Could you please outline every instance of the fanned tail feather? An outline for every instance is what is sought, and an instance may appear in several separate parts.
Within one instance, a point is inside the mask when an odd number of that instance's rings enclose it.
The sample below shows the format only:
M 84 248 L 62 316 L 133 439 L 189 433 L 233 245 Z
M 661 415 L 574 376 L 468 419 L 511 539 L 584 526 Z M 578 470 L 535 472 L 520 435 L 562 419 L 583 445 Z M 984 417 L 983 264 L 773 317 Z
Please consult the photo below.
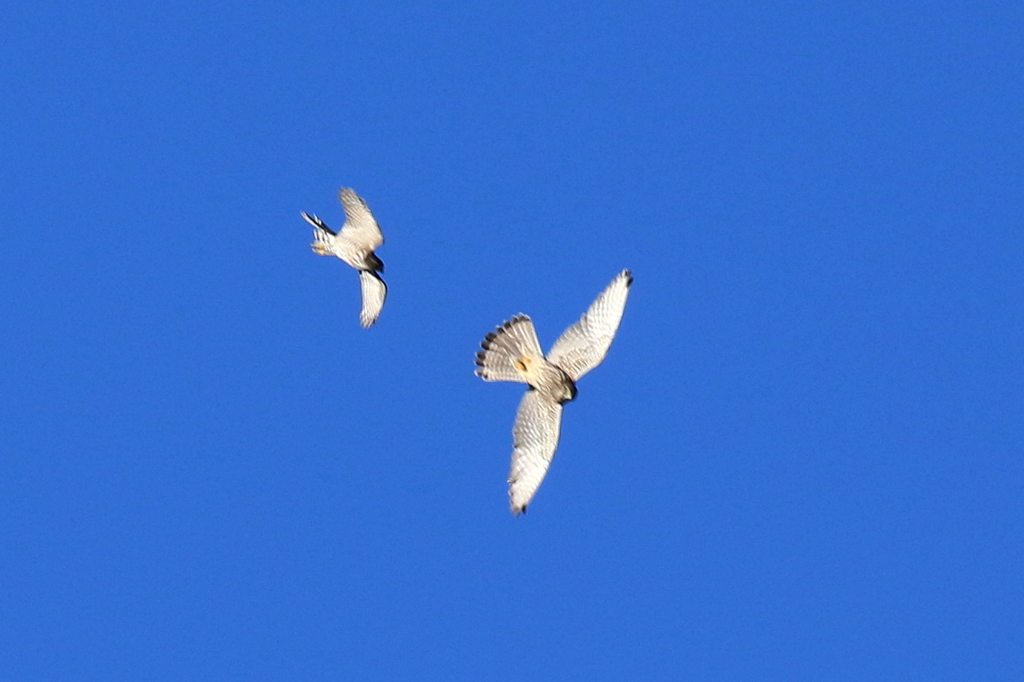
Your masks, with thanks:
M 486 336 L 476 356 L 476 374 L 487 381 L 505 381 L 527 383 L 524 374 L 526 367 L 523 363 L 542 363 L 544 357 L 532 322 L 527 315 L 517 315 Z

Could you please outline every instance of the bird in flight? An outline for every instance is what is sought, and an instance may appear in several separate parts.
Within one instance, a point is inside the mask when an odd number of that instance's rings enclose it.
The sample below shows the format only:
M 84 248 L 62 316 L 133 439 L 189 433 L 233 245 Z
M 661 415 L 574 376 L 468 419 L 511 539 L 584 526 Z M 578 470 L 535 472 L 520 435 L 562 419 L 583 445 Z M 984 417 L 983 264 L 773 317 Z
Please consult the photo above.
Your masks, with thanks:
M 594 301 L 584 315 L 558 338 L 545 358 L 533 324 L 528 316 L 519 314 L 486 335 L 476 356 L 476 374 L 486 381 L 503 381 L 525 383 L 530 386 L 520 402 L 513 431 L 513 453 L 508 481 L 511 511 L 517 516 L 525 511 L 546 475 L 558 444 L 563 404 L 575 399 L 577 394 L 576 381 L 603 361 L 617 332 L 633 279 L 629 270 L 622 270 Z
M 339 199 L 344 209 L 346 221 L 337 233 L 333 231 L 317 216 L 301 212 L 301 216 L 313 227 L 314 240 L 311 244 L 312 250 L 319 255 L 334 256 L 359 271 L 362 300 L 360 323 L 366 329 L 376 322 L 381 312 L 388 289 L 379 274 L 383 272 L 385 266 L 373 251 L 384 243 L 382 232 L 365 201 L 349 188 L 342 188 L 339 192 Z

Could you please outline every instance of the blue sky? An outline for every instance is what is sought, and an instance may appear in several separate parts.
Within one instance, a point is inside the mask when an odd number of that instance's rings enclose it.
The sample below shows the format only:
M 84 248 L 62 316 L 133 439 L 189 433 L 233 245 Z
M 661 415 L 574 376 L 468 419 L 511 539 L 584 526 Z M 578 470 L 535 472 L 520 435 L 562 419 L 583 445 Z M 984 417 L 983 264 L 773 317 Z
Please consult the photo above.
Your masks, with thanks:
M 0 307 L 0 666 L 12 680 L 1020 680 L 1024 674 L 1024 426 L 1024 228 L 1024 8 L 1017 2 L 825 5 L 817 3 L 435 3 L 37 3 L 7 7 L 0 50 Z M 547 348 L 621 268 L 636 278 L 618 337 L 605 363 L 580 382 L 551 472 L 524 518 L 510 516 L 505 486 L 519 386 L 484 383 L 473 375 L 473 356 L 483 335 L 516 312 L 530 313 Z M 338 186 L 356 187 L 382 223 L 389 300 L 375 328 L 359 329 L 356 273 L 311 251 L 303 210 L 339 223 Z

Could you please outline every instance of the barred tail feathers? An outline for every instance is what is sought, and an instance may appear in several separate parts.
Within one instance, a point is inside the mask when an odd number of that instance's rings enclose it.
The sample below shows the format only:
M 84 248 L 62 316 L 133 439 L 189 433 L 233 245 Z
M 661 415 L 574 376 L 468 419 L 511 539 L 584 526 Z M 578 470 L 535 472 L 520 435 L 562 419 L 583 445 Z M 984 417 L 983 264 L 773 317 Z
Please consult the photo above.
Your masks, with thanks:
M 526 376 L 530 365 L 538 365 L 544 362 L 544 357 L 532 322 L 527 315 L 517 315 L 487 335 L 481 345 L 482 349 L 476 353 L 476 374 L 487 381 L 503 381 L 528 383 Z
M 336 233 L 329 228 L 317 215 L 311 215 L 301 211 L 301 215 L 313 228 L 313 237 L 314 241 L 310 244 L 311 249 L 316 253 L 320 255 L 331 255 L 330 247 L 333 242 Z

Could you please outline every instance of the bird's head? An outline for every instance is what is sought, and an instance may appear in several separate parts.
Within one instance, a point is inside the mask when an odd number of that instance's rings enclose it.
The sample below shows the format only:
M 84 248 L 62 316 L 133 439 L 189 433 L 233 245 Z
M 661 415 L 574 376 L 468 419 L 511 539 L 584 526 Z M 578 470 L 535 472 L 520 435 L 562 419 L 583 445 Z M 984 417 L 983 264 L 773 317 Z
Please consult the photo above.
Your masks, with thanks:
M 562 404 L 575 400 L 578 392 L 575 383 L 565 375 L 562 385 L 562 394 L 560 397 L 559 402 Z

